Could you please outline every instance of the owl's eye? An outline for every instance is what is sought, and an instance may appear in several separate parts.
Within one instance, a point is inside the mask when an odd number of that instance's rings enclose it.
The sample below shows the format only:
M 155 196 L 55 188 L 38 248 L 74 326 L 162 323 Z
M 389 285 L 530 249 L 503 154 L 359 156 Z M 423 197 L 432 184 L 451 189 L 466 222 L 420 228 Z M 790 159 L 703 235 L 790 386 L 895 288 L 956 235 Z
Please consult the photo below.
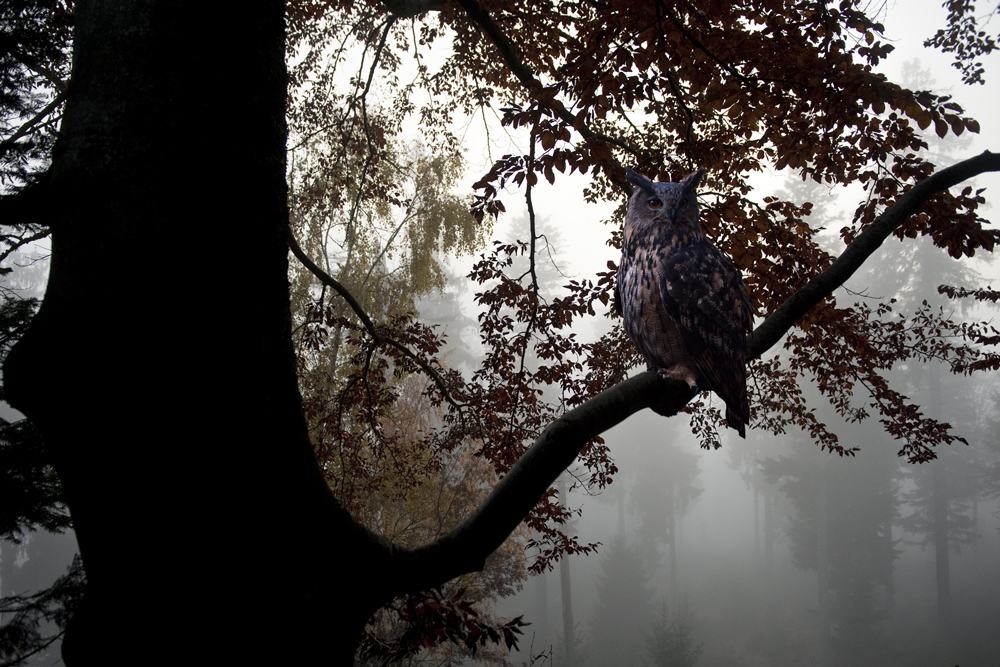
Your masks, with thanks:
M 661 208 L 663 204 L 660 199 L 654 197 L 648 201 L 648 205 L 650 208 L 657 209 Z
M 685 209 L 688 204 L 688 200 L 686 197 L 681 199 L 678 205 L 678 209 L 683 209 L 684 207 Z

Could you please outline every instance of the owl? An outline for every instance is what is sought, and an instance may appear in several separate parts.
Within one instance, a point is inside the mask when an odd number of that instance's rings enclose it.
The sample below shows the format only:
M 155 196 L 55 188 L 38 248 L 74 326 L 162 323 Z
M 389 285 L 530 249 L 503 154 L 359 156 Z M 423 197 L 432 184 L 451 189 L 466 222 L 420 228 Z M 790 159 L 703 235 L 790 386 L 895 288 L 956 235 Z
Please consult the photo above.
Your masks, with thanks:
M 705 171 L 701 169 L 678 182 L 655 182 L 628 169 L 627 180 L 635 186 L 625 214 L 622 258 L 618 269 L 614 308 L 622 315 L 626 332 L 644 358 L 650 370 L 665 378 L 685 381 L 694 393 L 711 389 L 725 401 L 727 424 L 745 438 L 745 426 L 749 420 L 745 365 L 748 352 L 746 339 L 752 328 L 753 308 L 748 291 L 732 261 L 706 239 L 700 227 L 696 188 Z

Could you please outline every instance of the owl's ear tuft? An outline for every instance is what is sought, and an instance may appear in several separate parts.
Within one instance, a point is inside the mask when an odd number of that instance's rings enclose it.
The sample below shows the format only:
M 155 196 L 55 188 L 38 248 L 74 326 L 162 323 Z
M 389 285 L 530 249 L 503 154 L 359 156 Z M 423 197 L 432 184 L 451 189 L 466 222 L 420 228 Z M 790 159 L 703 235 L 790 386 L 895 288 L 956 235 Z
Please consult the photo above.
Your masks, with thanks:
M 691 191 L 695 189 L 703 176 L 707 171 L 703 168 L 690 174 L 683 179 L 680 183 L 685 190 Z
M 631 184 L 644 190 L 651 194 L 655 194 L 655 189 L 651 180 L 645 176 L 638 173 L 628 168 L 625 168 L 626 178 Z

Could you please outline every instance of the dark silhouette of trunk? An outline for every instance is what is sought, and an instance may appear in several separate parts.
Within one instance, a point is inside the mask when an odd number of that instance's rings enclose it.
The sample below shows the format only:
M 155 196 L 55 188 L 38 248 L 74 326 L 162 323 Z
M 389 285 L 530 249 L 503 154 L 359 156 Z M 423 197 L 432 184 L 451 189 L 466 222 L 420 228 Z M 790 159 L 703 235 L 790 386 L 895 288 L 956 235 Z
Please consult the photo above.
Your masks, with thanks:
M 764 561 L 765 575 L 770 582 L 773 576 L 774 564 L 774 551 L 775 535 L 776 531 L 774 513 L 774 495 L 776 491 L 772 485 L 764 485 L 762 493 L 764 502 L 764 524 L 763 528 L 764 546 Z
M 953 618 L 950 579 L 950 563 L 949 494 L 946 463 L 944 457 L 931 462 L 931 501 L 933 541 L 935 558 L 935 574 L 939 643 L 939 649 L 945 659 L 952 654 Z M 940 367 L 934 364 L 927 366 L 928 382 L 929 413 L 939 417 L 944 414 L 943 395 L 941 385 Z
M 762 538 L 761 533 L 760 500 L 761 491 L 759 490 L 758 479 L 759 474 L 756 471 L 752 473 L 753 477 L 751 488 L 753 495 L 754 535 L 754 553 L 758 562 L 762 562 L 761 549 Z
M 563 627 L 563 644 L 566 648 L 566 665 L 576 665 L 576 624 L 573 618 L 573 590 L 570 578 L 569 555 L 564 555 L 559 561 L 559 586 L 561 594 Z M 563 506 L 568 506 L 569 500 L 566 491 L 566 483 L 565 479 L 560 479 L 556 484 L 559 490 L 559 497 L 562 498 Z M 619 522 L 624 522 L 624 499 L 619 505 Z
M 945 462 L 939 459 L 932 463 L 932 490 L 933 536 L 935 559 L 935 571 L 938 623 L 941 648 L 945 656 L 950 655 L 950 647 L 952 636 L 952 604 L 950 583 L 948 505 L 947 476 Z
M 676 489 L 672 489 L 668 495 L 668 505 L 663 509 L 668 523 L 667 528 L 667 535 L 669 586 L 669 599 L 673 605 L 679 598 L 677 578 L 677 535 L 678 515 L 676 497 L 677 493 Z
M 4 370 L 7 395 L 38 427 L 64 485 L 88 578 L 88 591 L 65 636 L 63 651 L 66 665 L 213 664 L 350 664 L 364 621 L 381 602 L 378 574 L 385 569 L 385 553 L 335 504 L 313 459 L 298 394 L 290 332 L 286 245 L 284 3 L 220 3 L 78 2 L 72 84 L 45 188 L 45 207 L 36 213 L 51 226 L 53 258 L 46 296 L 30 329 L 10 354 Z M 278 534 L 282 549 L 264 548 Z
M 566 555 L 560 561 L 561 602 L 564 643 L 565 647 L 566 665 L 575 665 L 575 623 L 573 615 L 571 585 L 570 564 Z
M 575 626 L 573 612 L 569 555 L 564 555 L 559 562 L 561 593 L 561 601 L 563 632 L 566 665 L 576 665 Z M 559 492 L 564 505 L 568 502 L 564 479 L 560 479 L 558 483 Z
M 534 622 L 537 627 L 537 631 L 536 639 L 539 637 L 543 639 L 543 643 L 549 642 L 551 636 L 548 603 L 548 584 L 549 576 L 547 574 L 534 577 L 532 582 L 534 586 L 535 600 L 534 604 L 536 616 Z
M 894 562 L 896 557 L 892 531 L 892 526 L 896 515 L 894 511 L 883 520 L 881 531 L 881 539 L 879 560 L 884 563 L 886 568 L 884 593 L 885 599 L 885 610 L 888 617 L 892 618 L 895 612 L 894 579 Z M 894 493 L 892 479 L 885 479 L 885 493 L 887 497 L 893 497 Z
M 817 514 L 817 573 L 818 595 L 818 619 L 820 632 L 819 657 L 818 663 L 820 667 L 826 667 L 831 664 L 830 630 L 831 618 L 830 583 L 829 522 L 829 502 L 825 467 L 821 465 L 818 469 L 816 492 Z

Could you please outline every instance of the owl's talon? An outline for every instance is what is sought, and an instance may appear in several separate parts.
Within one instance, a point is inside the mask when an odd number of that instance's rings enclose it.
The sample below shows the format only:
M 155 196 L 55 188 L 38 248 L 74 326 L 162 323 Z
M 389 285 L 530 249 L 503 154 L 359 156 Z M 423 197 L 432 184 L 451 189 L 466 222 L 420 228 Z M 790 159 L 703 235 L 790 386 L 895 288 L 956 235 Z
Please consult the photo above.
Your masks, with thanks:
M 692 378 L 690 373 L 683 370 L 679 370 L 674 368 L 656 368 L 655 371 L 659 377 L 669 380 L 679 380 L 685 382 L 689 387 L 693 394 L 698 394 L 700 390 L 697 381 Z

